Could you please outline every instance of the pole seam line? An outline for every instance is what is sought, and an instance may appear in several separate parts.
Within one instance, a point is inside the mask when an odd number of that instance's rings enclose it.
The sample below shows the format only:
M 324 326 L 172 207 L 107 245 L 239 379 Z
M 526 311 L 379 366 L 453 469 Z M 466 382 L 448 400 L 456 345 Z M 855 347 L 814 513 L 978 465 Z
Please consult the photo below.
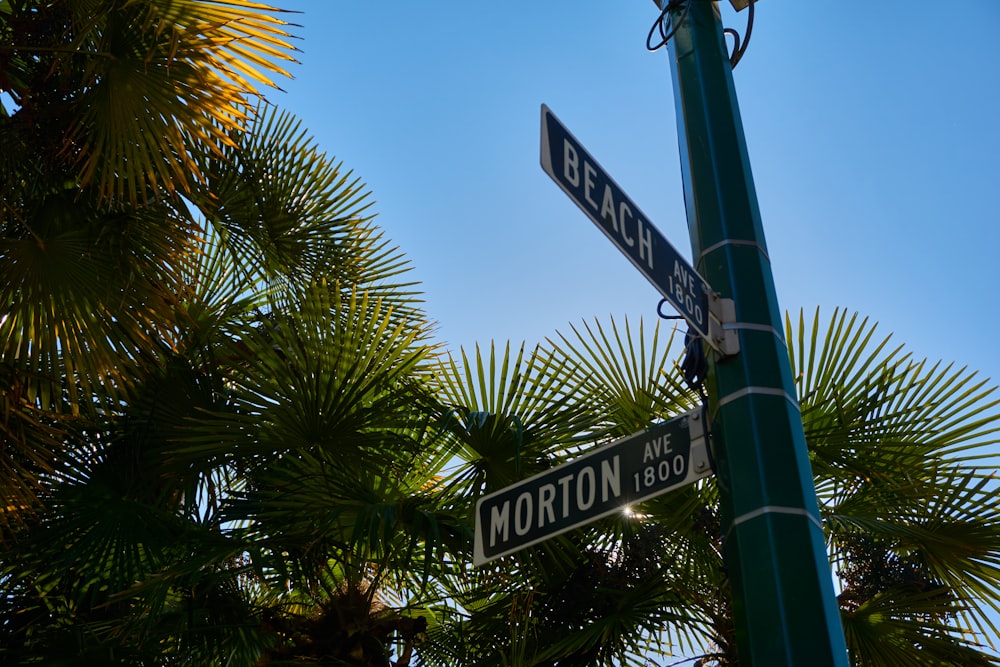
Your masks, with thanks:
M 768 505 L 746 513 L 734 519 L 727 530 L 726 535 L 727 538 L 734 528 L 739 525 L 765 515 L 770 514 L 780 514 L 800 516 L 805 516 L 813 524 L 822 531 L 823 527 L 821 521 L 807 510 L 803 508 L 779 506 Z
M 708 247 L 701 252 L 699 256 L 699 262 L 703 260 L 709 254 L 720 248 L 728 245 L 739 246 L 748 246 L 757 248 L 770 265 L 770 259 L 768 253 L 759 242 L 755 241 L 735 239 L 725 239 Z
M 788 394 L 785 390 L 781 388 L 750 386 L 736 391 L 719 399 L 717 407 L 721 407 L 729 403 L 749 395 L 767 395 L 783 397 L 787 399 L 798 411 L 800 407 L 797 399 Z

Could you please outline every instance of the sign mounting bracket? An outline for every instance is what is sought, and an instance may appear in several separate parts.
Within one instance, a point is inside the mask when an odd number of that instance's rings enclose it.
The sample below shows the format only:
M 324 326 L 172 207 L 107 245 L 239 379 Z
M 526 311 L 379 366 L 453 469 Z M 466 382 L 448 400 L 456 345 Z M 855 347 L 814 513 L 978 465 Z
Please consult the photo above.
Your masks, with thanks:
M 736 323 L 735 303 L 733 299 L 721 298 L 716 292 L 709 296 L 709 336 L 711 346 L 720 353 L 723 358 L 738 355 L 740 348 L 738 332 L 728 326 Z

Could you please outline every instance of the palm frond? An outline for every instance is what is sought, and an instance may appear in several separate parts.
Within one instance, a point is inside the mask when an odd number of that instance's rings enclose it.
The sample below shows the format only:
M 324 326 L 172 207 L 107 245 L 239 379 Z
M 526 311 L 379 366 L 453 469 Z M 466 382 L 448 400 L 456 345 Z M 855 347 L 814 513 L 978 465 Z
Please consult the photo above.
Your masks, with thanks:
M 924 592 L 897 588 L 880 594 L 865 603 L 855 611 L 843 616 L 844 629 L 853 664 L 875 667 L 903 667 L 914 664 L 915 656 L 919 655 L 920 664 L 945 667 L 997 665 L 1000 660 L 979 649 L 972 638 L 954 625 L 941 620 L 938 614 L 941 595 L 939 591 Z
M 821 508 L 842 585 L 842 606 L 858 619 L 847 620 L 849 645 L 868 664 L 903 664 L 906 648 L 922 641 L 962 653 L 975 649 L 975 637 L 955 631 L 956 621 L 976 630 L 980 637 L 997 634 L 988 612 L 996 611 L 1000 574 L 996 537 L 998 519 L 993 476 L 998 415 L 996 389 L 968 369 L 912 359 L 902 346 L 890 346 L 889 337 L 877 337 L 875 324 L 837 310 L 824 326 L 817 311 L 809 328 L 800 313 L 798 336 L 792 336 L 791 319 L 786 320 L 794 369 L 798 368 L 800 404 Z M 904 608 L 918 600 L 896 588 L 904 582 L 938 592 L 919 599 L 925 626 L 907 630 L 916 620 L 900 620 L 900 627 L 871 622 L 883 618 L 886 605 Z M 862 610 L 883 609 L 869 617 Z M 910 631 L 931 633 L 922 639 Z M 886 639 L 874 643 L 873 632 Z
M 232 145 L 225 147 L 219 155 L 203 154 L 201 170 L 209 176 L 206 186 L 194 195 L 194 200 L 229 251 L 245 282 L 293 291 L 318 280 L 336 281 L 368 291 L 372 299 L 381 298 L 400 315 L 414 316 L 419 313 L 415 283 L 399 280 L 410 269 L 406 260 L 371 221 L 369 194 L 359 178 L 320 150 L 295 117 L 262 103 L 256 110 L 248 132 L 231 133 Z
M 0 544 L 13 540 L 16 531 L 35 519 L 45 494 L 43 480 L 52 475 L 68 455 L 66 443 L 71 438 L 71 429 L 65 418 L 59 419 L 39 409 L 28 400 L 26 383 L 22 377 L 23 371 L 9 364 L 0 364 L 0 451 L 4 452 L 0 460 L 0 487 L 3 491 L 3 500 L 0 509 Z
M 449 354 L 435 370 L 436 393 L 443 404 L 442 429 L 448 432 L 454 447 L 452 451 L 458 460 L 451 479 L 462 495 L 469 498 L 501 488 L 552 465 L 555 457 L 582 438 L 584 433 L 593 429 L 593 421 L 580 402 L 574 401 L 562 376 L 566 373 L 562 362 L 535 352 L 526 353 L 523 344 L 515 353 L 508 344 L 500 354 L 492 345 L 487 356 L 477 345 L 474 358 L 461 349 L 461 365 Z
M 114 387 L 125 392 L 148 364 L 156 363 L 174 316 L 172 307 L 180 282 L 171 260 L 190 248 L 193 229 L 179 208 L 165 202 L 127 214 L 119 214 L 73 200 L 71 192 L 59 192 L 30 203 L 20 226 L 0 242 L 0 303 L 5 315 L 0 320 L 0 343 L 5 361 L 17 364 L 39 379 L 29 390 L 29 400 L 42 409 L 78 412 L 93 408 L 92 397 Z
M 674 347 L 675 328 L 670 330 L 665 342 L 661 342 L 660 322 L 648 336 L 641 320 L 635 332 L 626 318 L 623 331 L 612 318 L 609 328 L 597 321 L 592 325 L 584 322 L 582 330 L 572 325 L 573 336 L 560 334 L 558 341 L 549 341 L 549 354 L 563 361 L 569 373 L 562 380 L 584 396 L 595 414 L 600 414 L 610 428 L 609 435 L 622 437 L 647 427 L 655 420 L 675 416 L 692 408 L 697 400 L 685 386 L 676 359 L 677 351 Z
M 294 61 L 285 22 L 274 16 L 278 10 L 257 3 L 193 0 L 165 2 L 149 0 L 143 2 L 109 3 L 99 10 L 87 6 L 68 18 L 69 49 L 85 62 L 79 81 L 81 95 L 74 102 L 75 117 L 63 144 L 63 154 L 79 165 L 82 184 L 95 184 L 102 198 L 141 203 L 161 191 L 186 193 L 205 176 L 199 172 L 192 147 L 217 153 L 230 143 L 229 130 L 242 130 L 250 116 L 248 96 L 256 93 L 255 84 L 275 85 L 263 71 L 288 76 L 279 63 Z

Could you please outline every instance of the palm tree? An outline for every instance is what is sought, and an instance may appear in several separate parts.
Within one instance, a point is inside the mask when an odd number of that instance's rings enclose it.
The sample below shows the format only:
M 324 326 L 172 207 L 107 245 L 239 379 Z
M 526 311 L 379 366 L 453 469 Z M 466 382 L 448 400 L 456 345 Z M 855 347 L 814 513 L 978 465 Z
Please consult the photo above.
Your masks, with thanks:
M 394 641 L 411 644 L 421 624 L 390 609 L 393 593 L 415 585 L 408 573 L 439 567 L 438 551 L 464 534 L 435 503 L 432 460 L 414 455 L 427 399 L 420 380 L 428 330 L 402 256 L 371 223 L 366 192 L 358 179 L 320 151 L 293 118 L 261 102 L 255 88 L 292 56 L 276 11 L 240 0 L 50 2 L 0 1 L 0 84 L 7 95 L 0 115 L 2 332 L 3 471 L 0 516 L 0 653 L 5 664 L 252 664 L 305 658 L 330 641 L 325 620 L 339 619 L 351 634 L 330 655 L 371 657 L 385 652 Z M 308 490 L 335 504 L 318 528 L 302 511 L 314 510 Z M 367 622 L 370 632 L 358 640 L 355 624 Z
M 702 652 L 701 665 L 737 665 L 714 482 L 704 480 L 480 568 L 469 568 L 473 506 L 480 496 L 698 405 L 702 398 L 685 383 L 673 334 L 640 325 L 586 324 L 531 350 L 492 347 L 454 358 L 437 351 L 404 257 L 371 222 L 364 185 L 316 146 L 294 118 L 265 103 L 257 91 L 293 57 L 277 11 L 239 0 L 95 0 L 88 3 L 0 0 L 0 129 L 0 410 L 0 582 L 0 656 L 5 664 L 460 665 L 641 665 L 655 655 Z M 999 417 L 993 387 L 968 370 L 914 361 L 864 320 L 837 311 L 828 323 L 802 317 L 787 332 L 851 657 L 857 665 L 994 665 L 979 644 L 998 633 L 989 616 L 998 609 L 998 511 L 989 455 Z
M 692 647 L 705 632 L 706 616 L 692 604 L 700 599 L 703 574 L 696 570 L 711 561 L 700 550 L 712 548 L 701 511 L 714 491 L 701 484 L 656 499 L 631 512 L 604 519 L 475 570 L 464 569 L 440 580 L 436 617 L 420 656 L 427 665 L 644 665 L 648 652 L 673 642 Z M 450 491 L 466 499 L 466 522 L 472 522 L 472 502 L 482 495 L 563 462 L 587 448 L 602 444 L 692 408 L 698 397 L 684 386 L 681 372 L 673 365 L 672 334 L 663 342 L 656 327 L 648 340 L 642 325 L 619 327 L 586 326 L 526 355 L 524 349 L 462 355 L 461 365 L 449 358 L 434 378 L 442 385 L 437 393 L 449 410 L 448 434 L 454 441 L 454 462 L 447 481 Z M 684 528 L 692 539 L 677 541 Z
M 186 291 L 185 261 L 200 252 L 207 230 L 188 209 L 193 202 L 204 207 L 211 195 L 205 186 L 211 174 L 205 169 L 235 150 L 238 131 L 250 128 L 256 102 L 255 82 L 269 82 L 267 74 L 282 74 L 281 61 L 290 60 L 292 50 L 276 12 L 242 2 L 100 0 L 86 3 L 3 0 L 0 4 L 0 158 L 0 339 L 4 347 L 0 391 L 7 451 L 0 531 L 9 530 L 37 506 L 40 476 L 52 474 L 70 426 L 62 416 L 102 410 L 122 399 L 107 392 L 129 392 L 175 341 L 178 297 Z M 245 232 L 218 229 L 229 243 L 244 244 Z
M 835 313 L 823 332 L 818 313 L 809 324 L 800 316 L 797 337 L 787 325 L 793 367 L 799 371 L 799 396 L 821 508 L 840 585 L 839 599 L 850 653 L 858 665 L 892 665 L 911 660 L 916 646 L 923 664 L 960 665 L 995 664 L 998 660 L 982 652 L 983 644 L 999 634 L 989 615 L 1000 607 L 1000 508 L 995 493 L 997 406 L 995 387 L 966 368 L 914 360 L 901 345 L 892 347 L 890 337 L 877 338 L 874 324 L 843 312 Z
M 8 663 L 37 658 L 130 664 L 185 662 L 253 664 L 264 659 L 273 664 L 328 649 L 330 625 L 317 622 L 316 614 L 354 628 L 361 617 L 371 624 L 370 641 L 355 646 L 355 632 L 337 646 L 348 655 L 384 652 L 388 640 L 412 638 L 420 624 L 389 611 L 383 591 L 410 585 L 405 575 L 415 562 L 437 567 L 436 550 L 414 553 L 412 540 L 441 545 L 461 538 L 462 532 L 438 514 L 428 485 L 435 464 L 415 453 L 426 400 L 418 368 L 429 351 L 427 327 L 410 286 L 398 279 L 406 263 L 363 214 L 367 206 L 361 184 L 315 148 L 291 117 L 260 106 L 248 133 L 236 135 L 231 153 L 212 163 L 210 189 L 191 192 L 184 211 L 203 236 L 169 258 L 177 279 L 164 325 L 147 338 L 151 349 L 108 370 L 108 378 L 78 388 L 77 413 L 33 399 L 32 408 L 59 429 L 58 452 L 33 482 L 39 509 L 12 527 L 0 561 L 8 590 L 2 614 Z M 402 526 L 412 541 L 394 533 L 383 539 L 381 522 Z M 128 384 L 116 380 L 124 364 L 129 370 Z M 314 639 L 304 639 L 302 627 L 315 628 Z M 31 330 L 13 330 L 30 344 Z M 317 526 L 315 511 L 331 508 Z
M 1000 601 L 998 511 L 993 476 L 998 415 L 994 388 L 968 370 L 913 361 L 902 346 L 890 348 L 890 337 L 878 338 L 873 323 L 838 310 L 826 324 L 818 316 L 788 323 L 792 362 L 799 376 L 800 401 L 852 660 L 856 665 L 947 665 L 996 664 L 982 645 L 997 634 L 990 617 Z M 717 490 L 711 478 L 496 562 L 442 580 L 437 625 L 431 626 L 422 655 L 427 664 L 538 665 L 647 664 L 652 653 L 700 655 L 695 665 L 738 665 L 721 544 Z M 470 499 L 567 460 L 585 447 L 593 447 L 689 409 L 701 399 L 686 385 L 670 343 L 660 349 L 658 327 L 651 333 L 612 324 L 579 327 L 529 354 L 464 357 L 436 374 L 453 415 L 456 460 L 449 483 Z
M 15 127 L 35 129 L 6 137 L 40 160 L 22 165 L 22 176 L 51 177 L 53 186 L 74 178 L 73 187 L 95 188 L 91 195 L 103 201 L 126 201 L 133 205 L 174 192 L 187 193 L 209 176 L 198 168 L 199 155 L 233 146 L 231 132 L 244 129 L 253 116 L 251 99 L 260 85 L 276 87 L 271 75 L 287 75 L 282 63 L 294 62 L 286 22 L 277 17 L 281 10 L 235 0 L 212 2 L 204 0 L 100 0 L 85 3 L 6 0 L 0 4 L 0 51 L 3 55 L 0 82 L 17 107 Z M 7 154 L 24 163 L 25 153 Z

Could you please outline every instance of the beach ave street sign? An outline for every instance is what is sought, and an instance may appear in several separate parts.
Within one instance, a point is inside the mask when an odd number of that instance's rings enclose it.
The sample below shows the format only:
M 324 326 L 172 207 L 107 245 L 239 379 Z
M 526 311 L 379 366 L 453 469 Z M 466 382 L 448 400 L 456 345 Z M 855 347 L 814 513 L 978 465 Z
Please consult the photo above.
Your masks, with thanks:
M 720 324 L 729 318 L 724 309 L 731 304 L 730 300 L 718 299 L 708 284 L 653 225 L 637 206 L 546 106 L 541 106 L 541 167 L 671 304 L 698 333 L 714 348 L 727 355 L 738 352 L 738 343 L 735 335 L 729 336 Z
M 636 205 L 547 107 L 542 104 L 541 143 L 541 167 L 697 331 L 706 339 L 709 335 L 709 302 L 712 291 L 708 284 L 652 224 Z
M 483 497 L 477 502 L 474 553 L 474 564 L 478 566 L 532 545 L 671 490 L 685 486 L 712 473 L 699 409 L 599 448 L 569 462 Z

